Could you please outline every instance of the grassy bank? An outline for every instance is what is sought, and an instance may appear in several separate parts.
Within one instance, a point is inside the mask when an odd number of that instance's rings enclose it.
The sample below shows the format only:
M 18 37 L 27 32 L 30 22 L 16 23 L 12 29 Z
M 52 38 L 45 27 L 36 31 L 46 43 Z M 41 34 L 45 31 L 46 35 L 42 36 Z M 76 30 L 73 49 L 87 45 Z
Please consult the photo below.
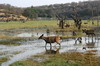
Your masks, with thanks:
M 19 21 L 3 22 L 0 22 L 0 29 L 12 29 L 16 28 L 14 29 L 19 28 L 27 28 L 38 27 L 42 27 L 46 25 L 48 27 L 53 27 L 51 28 L 56 27 L 58 27 L 57 22 L 59 21 L 55 20 L 35 20 L 31 21 L 28 21 L 24 23 L 23 23 Z M 91 22 L 87 22 L 87 20 L 83 20 L 82 23 L 83 28 L 84 26 L 89 27 L 93 26 Z M 71 25 L 75 25 L 74 24 L 73 20 L 67 20 L 69 21 L 64 21 L 67 23 Z M 94 26 L 98 25 L 97 24 L 96 19 L 94 22 Z M 85 25 L 84 24 L 84 23 L 89 23 Z
M 49 58 L 44 61 L 40 62 L 36 61 L 33 59 L 34 60 L 31 59 L 23 61 L 18 61 L 10 65 L 11 66 L 20 66 L 18 65 L 23 66 L 34 66 L 32 65 L 37 66 L 99 66 L 100 64 L 99 60 L 100 62 L 100 58 L 98 57 L 97 57 L 90 55 L 77 52 L 65 52 L 67 53 L 63 53 L 58 55 L 45 55 L 41 56 L 40 54 L 40 57 L 47 58 Z M 38 56 L 39 58 L 39 55 Z

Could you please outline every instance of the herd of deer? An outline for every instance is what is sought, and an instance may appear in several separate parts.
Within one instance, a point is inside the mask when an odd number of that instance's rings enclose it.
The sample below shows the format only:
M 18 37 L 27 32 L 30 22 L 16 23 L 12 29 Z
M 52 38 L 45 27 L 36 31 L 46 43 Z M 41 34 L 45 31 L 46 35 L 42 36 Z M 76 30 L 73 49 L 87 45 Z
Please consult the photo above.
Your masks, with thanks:
M 48 42 L 50 45 L 50 47 L 52 47 L 51 43 L 56 43 L 60 45 L 58 46 L 61 46 L 60 42 L 61 38 L 61 36 L 52 36 L 44 37 L 44 34 L 43 34 L 37 39 L 42 39 L 46 42 L 45 46 L 45 48 Z M 89 36 L 95 36 L 94 30 L 88 30 L 84 29 L 83 31 L 82 29 L 83 33 L 84 33 Z

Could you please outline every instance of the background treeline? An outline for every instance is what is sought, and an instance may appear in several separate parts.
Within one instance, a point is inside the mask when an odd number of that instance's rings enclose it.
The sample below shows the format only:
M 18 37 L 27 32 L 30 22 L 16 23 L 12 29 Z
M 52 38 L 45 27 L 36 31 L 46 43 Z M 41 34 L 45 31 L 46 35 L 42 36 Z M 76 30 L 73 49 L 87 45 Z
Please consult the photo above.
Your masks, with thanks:
M 10 12 L 13 13 L 18 14 L 16 15 L 21 15 L 23 12 L 25 8 L 18 7 L 12 6 L 9 4 L 0 4 L 0 9 L 5 9 L 5 10 Z
M 88 19 L 92 17 L 92 16 L 96 17 L 100 15 L 100 1 L 83 1 L 85 2 L 81 2 L 77 3 L 75 2 L 63 4 L 57 4 L 51 5 L 39 6 L 35 7 L 33 6 L 25 8 L 15 7 L 8 4 L 0 4 L 0 9 L 4 9 L 8 10 L 12 12 L 15 12 L 17 14 L 22 14 L 22 15 L 27 17 L 30 18 L 40 18 L 38 17 L 45 18 L 53 18 L 56 16 L 54 15 L 61 14 L 63 16 L 67 16 L 67 18 L 71 18 L 71 14 L 73 14 L 73 10 L 74 8 L 75 10 L 74 11 L 76 11 L 80 17 L 84 19 Z

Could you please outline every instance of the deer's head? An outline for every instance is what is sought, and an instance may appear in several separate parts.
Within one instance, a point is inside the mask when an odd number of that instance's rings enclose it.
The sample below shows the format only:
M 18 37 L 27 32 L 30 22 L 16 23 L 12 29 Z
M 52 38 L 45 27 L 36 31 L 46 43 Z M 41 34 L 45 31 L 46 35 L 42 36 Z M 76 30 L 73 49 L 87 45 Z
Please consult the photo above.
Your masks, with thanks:
M 43 39 L 41 38 L 45 35 L 43 33 L 38 39 Z

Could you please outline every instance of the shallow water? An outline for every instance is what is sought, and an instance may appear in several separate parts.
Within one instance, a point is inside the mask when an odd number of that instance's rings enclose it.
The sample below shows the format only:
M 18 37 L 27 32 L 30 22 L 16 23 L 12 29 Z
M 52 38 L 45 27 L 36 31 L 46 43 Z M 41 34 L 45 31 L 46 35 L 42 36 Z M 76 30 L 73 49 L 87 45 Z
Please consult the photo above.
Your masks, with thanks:
M 35 40 L 33 41 L 28 41 L 21 44 L 23 45 L 17 46 L 10 46 L 0 45 L 0 53 L 2 53 L 2 55 L 0 55 L 0 58 L 5 57 L 9 58 L 9 60 L 1 64 L 3 65 L 0 66 L 8 66 L 13 63 L 17 61 L 21 60 L 25 59 L 23 60 L 30 58 L 34 55 L 39 54 L 37 53 L 42 53 L 46 52 L 45 47 L 45 42 L 42 40 Z M 74 51 L 85 52 L 87 50 L 98 50 L 96 53 L 99 57 L 100 53 L 99 55 L 100 50 L 100 46 L 99 43 L 100 45 L 100 40 L 97 40 L 96 38 L 96 41 L 94 37 L 93 40 L 94 42 L 95 40 L 95 45 L 94 43 L 93 47 L 91 47 L 92 45 L 91 44 L 87 46 L 87 44 L 92 43 L 93 43 L 91 38 L 89 38 L 89 40 L 87 40 L 88 38 L 87 37 L 83 37 L 82 36 L 82 41 L 81 45 L 78 41 L 76 45 L 75 43 L 75 39 L 63 39 L 61 43 L 61 47 L 57 52 L 61 53 L 66 52 L 76 52 Z M 53 45 L 52 43 L 53 48 L 52 46 L 52 50 L 56 50 L 55 51 L 59 48 L 59 46 L 58 44 L 57 46 L 55 42 Z M 49 43 L 47 46 L 47 50 L 51 49 L 50 48 Z M 81 49 L 84 47 L 86 47 L 86 50 Z M 55 47 L 54 49 L 55 45 L 56 45 L 56 49 Z M 86 40 L 85 42 L 85 38 L 86 38 Z
M 48 49 L 45 49 L 45 42 L 44 40 L 40 40 L 36 39 L 35 40 L 25 41 L 26 42 L 22 41 L 20 43 L 22 44 L 18 46 L 12 46 L 0 45 L 0 58 L 5 57 L 9 58 L 7 59 L 9 60 L 1 64 L 1 66 L 8 66 L 13 63 L 17 61 L 24 60 L 30 58 L 35 55 L 39 53 L 44 53 L 48 54 L 52 53 L 53 54 L 67 52 L 76 52 L 74 51 L 84 52 L 88 50 L 96 50 L 98 51 L 94 53 L 99 56 L 100 56 L 100 39 L 99 41 L 100 37 L 96 37 L 96 40 L 94 36 L 93 40 L 90 36 L 89 40 L 88 37 L 82 37 L 82 43 L 78 43 L 80 42 L 78 40 L 76 44 L 75 42 L 77 38 L 75 39 L 63 39 L 61 42 L 61 48 L 58 47 L 60 46 L 55 44 L 57 43 L 52 44 L 52 46 L 53 46 L 51 50 L 50 51 L 50 46 L 48 43 L 46 48 Z M 13 36 L 20 37 L 38 37 L 42 34 L 46 35 L 44 36 L 59 35 L 68 35 L 68 36 L 72 34 L 69 33 L 61 33 L 63 32 L 58 33 L 54 32 L 50 32 L 48 35 L 46 31 L 37 32 L 39 31 L 35 32 L 31 32 L 31 29 L 29 33 L 27 30 L 24 30 L 25 32 L 22 31 L 21 33 L 20 31 L 15 34 L 13 34 Z M 86 47 L 86 50 L 82 48 L 85 47 Z

